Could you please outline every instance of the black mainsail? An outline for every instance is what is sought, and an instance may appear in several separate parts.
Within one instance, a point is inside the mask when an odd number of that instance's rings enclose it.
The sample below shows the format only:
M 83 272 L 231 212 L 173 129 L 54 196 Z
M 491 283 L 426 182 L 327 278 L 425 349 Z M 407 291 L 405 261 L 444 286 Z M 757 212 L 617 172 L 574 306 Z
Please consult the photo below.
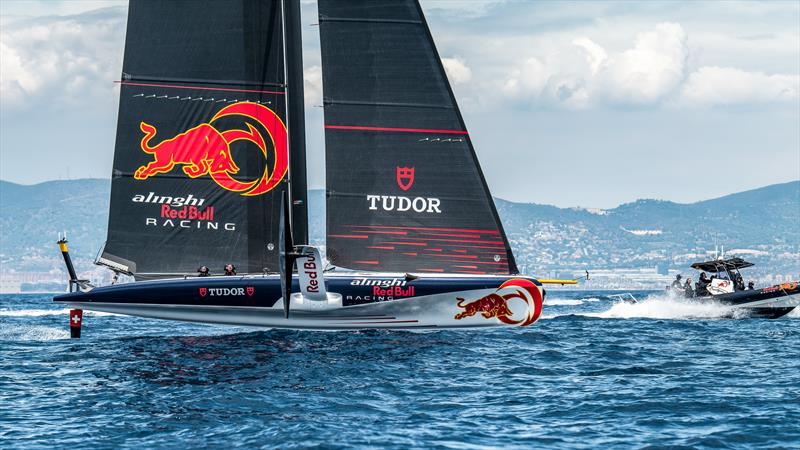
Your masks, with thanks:
M 305 230 L 305 142 L 287 130 L 289 113 L 301 122 L 303 113 L 302 80 L 299 88 L 287 89 L 287 76 L 297 79 L 297 53 L 286 54 L 286 36 L 291 36 L 292 46 L 299 46 L 299 14 L 286 16 L 285 10 L 299 11 L 293 0 L 170 1 L 134 0 L 130 1 L 120 98 L 107 243 L 98 263 L 135 275 L 137 279 L 194 273 L 201 264 L 218 274 L 227 262 L 236 265 L 240 273 L 277 272 L 279 223 L 282 191 L 286 189 L 290 165 L 293 179 L 301 187 L 296 204 L 302 206 L 293 219 L 298 227 Z
M 336 266 L 376 271 L 471 273 L 517 273 L 515 261 L 421 8 L 416 0 L 319 0 L 319 6 L 324 96 L 327 182 L 327 256 Z

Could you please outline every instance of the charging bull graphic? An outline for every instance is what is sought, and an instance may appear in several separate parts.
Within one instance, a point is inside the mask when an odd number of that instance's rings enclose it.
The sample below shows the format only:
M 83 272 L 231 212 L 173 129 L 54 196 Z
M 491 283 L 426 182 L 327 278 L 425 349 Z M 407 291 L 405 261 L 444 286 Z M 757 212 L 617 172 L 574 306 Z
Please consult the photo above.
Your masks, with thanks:
M 156 134 L 156 128 L 144 122 L 140 122 L 140 129 L 144 134 L 140 146 L 145 153 L 153 155 L 154 160 L 146 165 L 138 168 L 133 177 L 138 180 L 145 180 L 154 175 L 171 172 L 177 165 L 182 165 L 183 172 L 191 178 L 197 178 L 208 174 L 222 188 L 249 196 L 260 195 L 273 189 L 285 176 L 288 166 L 287 130 L 280 118 L 271 110 L 263 105 L 251 102 L 239 102 L 224 107 L 208 122 L 199 125 L 170 139 L 165 140 L 155 145 L 150 144 Z M 228 116 L 240 116 L 261 125 L 269 134 L 275 154 L 273 166 L 265 168 L 263 176 L 259 179 L 245 182 L 232 178 L 240 170 L 233 159 L 230 148 L 231 143 L 241 140 L 248 141 L 256 145 L 267 159 L 268 153 L 266 143 L 260 131 L 247 122 L 247 130 L 236 129 L 220 131 L 212 125 L 216 120 Z
M 457 306 L 465 310 L 455 315 L 454 319 L 459 320 L 479 314 L 486 319 L 496 318 L 504 323 L 512 325 L 527 326 L 535 322 L 541 316 L 543 301 L 541 291 L 533 282 L 523 279 L 512 279 L 504 283 L 493 293 L 472 302 L 466 303 L 464 298 L 458 298 Z M 519 318 L 515 318 L 508 301 L 519 299 L 526 305 L 524 316 L 517 314 Z

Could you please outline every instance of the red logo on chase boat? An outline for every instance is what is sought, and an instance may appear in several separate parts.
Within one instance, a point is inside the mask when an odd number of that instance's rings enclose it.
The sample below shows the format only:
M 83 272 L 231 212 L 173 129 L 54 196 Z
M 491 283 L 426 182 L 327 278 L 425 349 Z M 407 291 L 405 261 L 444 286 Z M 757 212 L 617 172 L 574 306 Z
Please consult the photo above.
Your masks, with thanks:
M 201 297 L 205 297 L 207 294 L 207 288 L 203 287 L 199 288 L 199 294 Z

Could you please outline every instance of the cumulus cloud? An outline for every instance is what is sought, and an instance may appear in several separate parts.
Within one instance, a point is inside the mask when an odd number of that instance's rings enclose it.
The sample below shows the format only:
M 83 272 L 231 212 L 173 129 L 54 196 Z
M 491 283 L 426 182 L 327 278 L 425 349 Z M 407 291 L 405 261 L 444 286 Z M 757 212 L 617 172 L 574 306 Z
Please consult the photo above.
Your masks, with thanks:
M 552 102 L 566 107 L 583 108 L 602 102 L 629 104 L 651 104 L 668 96 L 685 77 L 688 50 L 686 33 L 679 24 L 662 23 L 656 26 L 654 30 L 638 34 L 632 48 L 616 53 L 610 53 L 587 37 L 575 38 L 569 45 L 549 54 L 543 60 L 536 57 L 527 58 L 516 68 L 504 82 L 502 89 L 507 95 L 535 101 Z
M 121 67 L 125 25 L 125 8 L 114 7 L 71 16 L 59 16 L 41 17 L 34 20 L 20 20 L 5 24 L 0 35 L 0 92 L 4 108 L 19 109 L 33 108 L 44 102 L 52 106 L 89 104 L 98 96 L 113 96 L 113 81 L 119 78 Z
M 594 80 L 594 88 L 597 94 L 616 102 L 635 104 L 654 104 L 668 95 L 684 80 L 689 52 L 686 33 L 679 24 L 663 23 L 657 25 L 654 30 L 637 35 L 633 48 L 611 56 L 599 64 L 599 69 Z
M 775 74 L 771 75 L 729 67 L 703 66 L 693 69 L 689 65 L 691 55 L 688 35 L 679 23 L 660 23 L 650 30 L 636 35 L 631 46 L 618 52 L 608 50 L 588 37 L 575 38 L 570 42 L 542 50 L 517 62 L 509 71 L 501 86 L 501 92 L 514 101 L 527 105 L 550 106 L 579 109 L 608 105 L 651 107 L 664 105 L 690 107 L 774 102 L 797 101 L 800 89 L 800 79 L 797 75 Z
M 449 79 L 454 84 L 462 84 L 468 82 L 472 79 L 472 71 L 459 56 L 453 58 L 442 58 L 442 63 Z
M 729 105 L 733 104 L 796 101 L 800 98 L 800 76 L 794 75 L 769 75 L 759 72 L 749 72 L 734 68 L 710 66 L 701 68 L 691 74 L 683 87 L 677 102 L 681 105 L 688 106 L 698 106 Z

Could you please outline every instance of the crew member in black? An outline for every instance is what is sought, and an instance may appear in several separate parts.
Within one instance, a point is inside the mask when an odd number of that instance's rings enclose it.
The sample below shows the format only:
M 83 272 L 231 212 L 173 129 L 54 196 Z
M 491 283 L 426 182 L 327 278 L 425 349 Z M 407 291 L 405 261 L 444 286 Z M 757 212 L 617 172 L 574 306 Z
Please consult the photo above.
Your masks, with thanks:
M 683 289 L 683 284 L 681 281 L 682 275 L 678 274 L 675 279 L 672 283 L 671 287 L 674 289 L 678 290 Z
M 744 284 L 743 277 L 739 274 L 738 273 L 734 275 L 734 284 L 735 290 L 745 290 L 745 286 Z
M 224 268 L 224 272 L 226 276 L 231 276 L 236 275 L 235 267 L 231 264 L 227 264 Z
M 200 277 L 206 277 L 210 276 L 210 273 L 209 268 L 205 266 L 202 266 L 197 270 L 199 278 Z
M 686 298 L 691 298 L 695 296 L 694 289 L 693 291 L 692 284 L 692 279 L 688 278 L 684 286 L 684 293 Z
M 701 274 L 695 288 L 695 296 L 699 297 L 704 296 L 708 294 L 707 287 L 710 282 L 705 272 L 701 272 Z
M 747 289 L 750 290 L 754 290 L 754 283 L 753 281 L 749 281 Z

